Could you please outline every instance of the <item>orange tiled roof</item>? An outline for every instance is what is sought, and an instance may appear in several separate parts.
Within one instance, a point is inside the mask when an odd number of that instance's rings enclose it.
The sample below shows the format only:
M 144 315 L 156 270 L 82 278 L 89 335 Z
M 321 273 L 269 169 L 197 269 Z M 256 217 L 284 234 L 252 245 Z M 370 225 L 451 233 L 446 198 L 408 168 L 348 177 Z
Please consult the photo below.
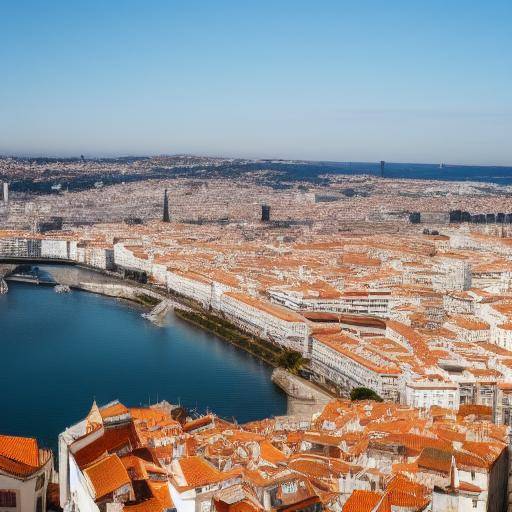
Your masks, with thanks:
M 85 469 L 84 472 L 88 478 L 95 492 L 95 499 L 97 500 L 105 496 L 126 485 L 131 483 L 127 470 L 117 455 L 111 455 L 104 458 Z
M 371 491 L 359 490 L 355 490 L 350 496 L 346 502 L 342 509 L 343 512 L 372 512 L 381 499 L 383 494 Z
M 180 467 L 188 487 L 198 487 L 217 482 L 228 477 L 228 475 L 224 475 L 200 457 L 196 456 L 192 456 L 188 457 L 184 457 L 179 460 Z
M 2 456 L 17 462 L 24 464 L 28 466 L 37 467 L 39 466 L 39 450 L 37 442 L 34 438 L 29 438 L 12 436 L 0 435 L 0 456 Z

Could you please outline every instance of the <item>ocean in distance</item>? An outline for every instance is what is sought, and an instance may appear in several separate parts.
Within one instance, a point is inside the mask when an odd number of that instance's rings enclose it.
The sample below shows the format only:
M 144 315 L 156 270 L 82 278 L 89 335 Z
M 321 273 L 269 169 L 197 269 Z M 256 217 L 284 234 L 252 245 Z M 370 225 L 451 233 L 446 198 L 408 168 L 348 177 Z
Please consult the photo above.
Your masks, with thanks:
M 435 164 L 403 163 L 385 162 L 384 175 L 387 178 L 431 180 L 488 182 L 503 185 L 512 185 L 512 166 L 484 166 L 456 165 L 440 163 Z M 381 171 L 380 162 L 334 162 L 326 161 L 322 162 L 269 163 L 264 166 L 270 168 L 277 168 L 297 180 L 315 178 L 323 174 L 346 175 L 359 175 L 364 174 L 380 176 Z
M 0 433 L 37 437 L 43 445 L 56 449 L 57 437 L 60 432 L 86 415 L 94 398 L 100 405 L 117 397 L 127 405 L 146 405 L 163 399 L 203 412 L 208 408 L 222 417 L 243 422 L 286 413 L 286 395 L 270 381 L 272 369 L 261 361 L 217 337 L 170 315 L 168 325 L 159 327 L 142 318 L 140 308 L 127 302 L 79 291 L 59 295 L 50 287 L 10 283 L 8 294 L 0 296 L 0 350 L 2 362 L 0 374 L 1 404 Z

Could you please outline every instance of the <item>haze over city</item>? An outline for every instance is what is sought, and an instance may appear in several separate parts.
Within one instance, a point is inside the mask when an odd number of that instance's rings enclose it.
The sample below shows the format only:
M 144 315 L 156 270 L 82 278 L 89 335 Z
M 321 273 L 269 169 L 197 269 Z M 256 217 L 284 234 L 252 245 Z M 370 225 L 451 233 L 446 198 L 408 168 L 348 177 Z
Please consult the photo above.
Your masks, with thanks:
M 5 21 L 0 34 L 0 61 L 3 71 L 0 86 L 0 154 L 40 156 L 98 156 L 190 153 L 215 156 L 353 161 L 436 162 L 489 165 L 512 165 L 512 154 L 508 139 L 512 129 L 512 32 L 510 28 L 512 5 L 506 1 L 476 2 L 418 2 L 330 1 L 241 2 L 224 0 L 215 2 L 185 1 L 68 2 L 57 0 L 50 2 L 28 1 L 2 3 L 2 17 Z

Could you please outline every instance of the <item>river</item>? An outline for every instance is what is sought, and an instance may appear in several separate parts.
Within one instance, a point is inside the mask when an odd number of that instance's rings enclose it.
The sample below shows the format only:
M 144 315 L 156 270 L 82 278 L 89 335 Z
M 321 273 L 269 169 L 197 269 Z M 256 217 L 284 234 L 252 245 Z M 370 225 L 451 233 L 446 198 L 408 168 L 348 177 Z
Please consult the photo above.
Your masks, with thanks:
M 56 294 L 51 287 L 9 283 L 9 293 L 0 297 L 0 391 L 1 395 L 0 433 L 37 437 L 43 445 L 55 448 L 59 432 L 86 415 L 94 398 L 100 405 L 118 397 L 127 405 L 146 405 L 163 399 L 205 412 L 207 408 L 225 418 L 235 418 L 240 422 L 286 413 L 286 395 L 269 380 L 272 369 L 257 359 L 211 334 L 186 323 L 171 314 L 165 327 L 158 327 L 142 318 L 140 308 L 127 302 L 79 291 L 63 294 Z

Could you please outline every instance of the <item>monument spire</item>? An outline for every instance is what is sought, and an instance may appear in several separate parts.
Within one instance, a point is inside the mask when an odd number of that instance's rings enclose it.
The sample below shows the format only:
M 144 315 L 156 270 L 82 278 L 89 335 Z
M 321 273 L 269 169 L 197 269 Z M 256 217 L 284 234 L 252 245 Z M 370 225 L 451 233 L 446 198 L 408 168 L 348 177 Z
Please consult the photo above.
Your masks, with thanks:
M 170 222 L 169 208 L 168 203 L 167 189 L 165 189 L 164 194 L 163 214 L 163 222 Z

